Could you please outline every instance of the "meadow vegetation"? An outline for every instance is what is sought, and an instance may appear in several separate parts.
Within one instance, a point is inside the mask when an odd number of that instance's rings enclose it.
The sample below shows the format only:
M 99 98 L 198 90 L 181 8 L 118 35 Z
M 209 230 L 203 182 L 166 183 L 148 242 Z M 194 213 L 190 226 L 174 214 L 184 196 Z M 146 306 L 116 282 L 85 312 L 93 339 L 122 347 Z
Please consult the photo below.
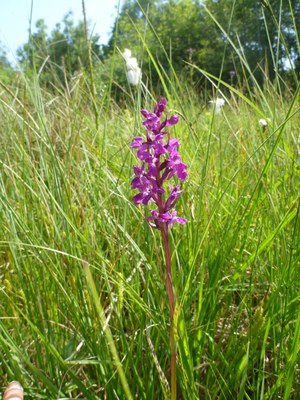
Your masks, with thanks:
M 234 80 L 208 70 L 186 58 L 185 68 L 187 79 L 173 67 L 168 45 L 157 38 L 156 45 L 165 55 L 167 64 L 162 66 L 147 43 L 144 32 L 138 28 L 139 40 L 159 80 L 156 86 L 151 83 L 151 75 L 143 75 L 142 85 L 119 84 L 117 78 L 122 73 L 126 80 L 126 70 L 116 42 L 109 56 L 111 63 L 99 62 L 95 68 L 93 57 L 88 58 L 86 67 L 71 75 L 51 73 L 51 85 L 46 84 L 41 69 L 20 70 L 9 79 L 0 81 L 0 348 L 0 385 L 4 387 L 10 380 L 17 380 L 25 387 L 25 399 L 167 399 L 169 375 L 169 324 L 168 301 L 164 283 L 164 262 L 160 236 L 144 221 L 145 209 L 132 203 L 133 192 L 130 185 L 136 160 L 130 144 L 134 136 L 143 135 L 140 108 L 152 109 L 159 96 L 167 97 L 170 113 L 179 115 L 180 121 L 172 130 L 179 139 L 182 160 L 188 165 L 189 177 L 183 186 L 184 192 L 178 203 L 179 214 L 189 220 L 186 225 L 173 227 L 171 237 L 173 276 L 178 305 L 177 325 L 178 357 L 177 367 L 178 399 L 252 399 L 299 399 L 300 287 L 300 217 L 299 213 L 300 139 L 299 86 L 296 69 L 283 73 L 276 69 L 276 48 L 273 56 L 275 76 L 271 79 L 266 68 L 258 81 L 245 55 L 238 51 L 228 32 L 224 55 L 228 48 L 234 50 L 238 66 Z M 207 102 L 218 97 L 226 102 L 219 112 Z M 223 28 L 211 13 L 216 28 Z M 267 120 L 267 127 L 259 124 L 260 118 Z

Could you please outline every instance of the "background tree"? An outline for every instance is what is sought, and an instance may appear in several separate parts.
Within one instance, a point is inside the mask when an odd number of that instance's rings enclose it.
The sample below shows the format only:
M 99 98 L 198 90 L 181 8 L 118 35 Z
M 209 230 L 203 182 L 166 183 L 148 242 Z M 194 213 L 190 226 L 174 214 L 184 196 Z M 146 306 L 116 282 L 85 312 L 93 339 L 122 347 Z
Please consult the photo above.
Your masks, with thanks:
M 80 21 L 76 26 L 73 21 L 73 15 L 70 11 L 63 19 L 61 23 L 57 23 L 55 27 L 50 34 L 47 33 L 47 27 L 44 20 L 38 20 L 36 24 L 36 30 L 30 37 L 29 42 L 18 50 L 18 55 L 20 63 L 28 70 L 35 70 L 40 73 L 40 78 L 44 83 L 48 85 L 52 82 L 54 76 L 58 81 L 63 82 L 71 77 L 79 71 L 86 68 L 88 62 L 84 23 Z M 94 64 L 96 66 L 102 56 L 101 46 L 98 42 L 100 37 L 96 34 L 92 34 L 90 38 Z
M 246 59 L 250 69 L 258 80 L 262 83 L 265 72 L 272 81 L 275 76 L 275 69 L 278 68 L 280 72 L 285 71 L 287 55 L 284 46 L 284 40 L 288 45 L 289 50 L 294 56 L 297 52 L 296 36 L 293 25 L 292 12 L 299 25 L 299 2 L 291 0 L 291 9 L 288 1 L 271 0 L 267 2 L 263 0 L 259 1 L 251 0 L 240 0 L 235 2 L 228 0 L 206 0 L 205 5 L 228 34 L 229 38 L 234 42 L 236 46 Z M 236 54 L 230 50 L 226 56 L 230 56 L 237 62 Z M 212 19 L 209 15 L 207 19 Z
M 285 74 L 287 55 L 285 50 L 284 41 L 286 43 L 294 62 L 295 68 L 299 65 L 299 51 L 293 21 L 299 26 L 299 3 L 295 0 L 285 1 L 271 0 L 267 2 L 254 0 L 202 0 L 171 0 L 167 1 L 151 0 L 145 0 L 138 2 L 134 0 L 126 0 L 123 6 L 119 17 L 115 24 L 110 41 L 105 49 L 106 58 L 112 53 L 115 44 L 122 50 L 126 47 L 131 49 L 138 58 L 143 61 L 143 75 L 149 78 L 155 87 L 159 79 L 153 64 L 143 46 L 143 42 L 147 43 L 149 50 L 154 58 L 161 66 L 163 70 L 169 73 L 170 65 L 168 58 L 172 59 L 172 68 L 186 80 L 191 79 L 195 85 L 199 83 L 200 75 L 195 74 L 187 74 L 187 65 L 184 61 L 190 61 L 205 70 L 217 76 L 221 75 L 222 79 L 230 82 L 231 78 L 230 71 L 235 70 L 247 79 L 249 76 L 240 61 L 238 54 L 242 54 L 255 78 L 261 83 L 266 75 L 273 80 L 276 69 Z M 238 52 L 229 43 L 229 39 L 233 43 Z
M 125 48 L 129 48 L 142 66 L 144 81 L 159 91 L 160 77 L 152 59 L 170 80 L 173 76 L 173 70 L 182 81 L 201 87 L 204 77 L 190 66 L 187 61 L 228 82 L 233 81 L 230 71 L 235 70 L 236 74 L 251 83 L 251 74 L 261 85 L 267 75 L 272 81 L 276 70 L 286 75 L 294 71 L 287 71 L 287 48 L 292 59 L 295 71 L 300 68 L 299 48 L 294 24 L 299 27 L 300 3 L 295 0 L 284 1 L 272 0 L 180 0 L 125 0 L 119 16 L 114 25 L 109 43 L 105 46 L 99 45 L 99 35 L 93 34 L 90 38 L 94 65 L 97 69 L 98 80 L 109 79 L 114 68 L 114 88 L 117 93 L 128 88 L 124 64 L 121 55 Z M 56 79 L 60 82 L 67 80 L 80 70 L 85 70 L 88 65 L 87 44 L 83 22 L 74 25 L 72 13 L 68 13 L 55 27 L 49 35 L 44 20 L 37 21 L 35 30 L 28 43 L 18 50 L 18 54 L 21 65 L 29 71 L 36 70 L 44 84 L 49 85 Z M 242 55 L 249 67 L 247 72 L 238 55 Z M 104 62 L 100 71 L 98 67 L 100 63 Z M 293 77 L 295 83 L 295 73 Z
M 7 57 L 7 53 L 5 48 L 3 44 L 0 42 L 0 81 L 6 85 L 7 84 L 11 83 L 15 77 L 16 74 L 9 61 Z

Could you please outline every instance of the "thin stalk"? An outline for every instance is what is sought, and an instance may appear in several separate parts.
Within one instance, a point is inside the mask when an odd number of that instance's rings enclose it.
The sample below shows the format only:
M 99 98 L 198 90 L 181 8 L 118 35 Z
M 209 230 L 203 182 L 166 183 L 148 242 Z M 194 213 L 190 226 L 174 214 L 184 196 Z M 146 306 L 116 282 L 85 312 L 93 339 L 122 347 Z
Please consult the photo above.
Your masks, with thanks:
M 174 313 L 176 301 L 173 284 L 172 275 L 172 271 L 171 254 L 169 236 L 168 228 L 167 224 L 163 223 L 161 229 L 163 244 L 166 266 L 166 288 L 168 297 L 170 313 L 170 346 L 171 358 L 170 362 L 171 378 L 171 400 L 176 400 L 177 394 L 176 369 L 176 355 L 177 351 L 176 346 L 175 332 L 174 319 Z
M 90 91 L 92 98 L 93 107 L 95 118 L 96 129 L 98 130 L 99 124 L 99 116 L 96 103 L 96 91 L 94 79 L 93 67 L 91 47 L 91 42 L 88 36 L 88 30 L 86 14 L 85 6 L 85 2 L 86 1 L 82 0 L 82 8 L 84 20 L 84 24 L 85 36 L 87 48 L 88 63 L 90 78 Z
M 91 298 L 97 311 L 99 317 L 100 323 L 104 332 L 107 342 L 107 344 L 110 350 L 113 362 L 116 368 L 127 400 L 134 400 L 132 395 L 123 369 L 122 364 L 117 351 L 111 330 L 110 329 L 108 324 L 107 324 L 104 310 L 100 302 L 96 287 L 88 264 L 86 261 L 83 261 L 83 265 L 86 276 L 88 287 L 90 292 Z

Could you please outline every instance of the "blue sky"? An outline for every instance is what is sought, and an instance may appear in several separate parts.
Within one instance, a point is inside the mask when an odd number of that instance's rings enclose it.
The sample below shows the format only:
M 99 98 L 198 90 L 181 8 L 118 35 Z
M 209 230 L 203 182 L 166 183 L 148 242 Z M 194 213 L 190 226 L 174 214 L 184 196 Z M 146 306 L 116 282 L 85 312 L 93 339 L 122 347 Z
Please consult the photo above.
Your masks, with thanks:
M 43 18 L 48 27 L 49 33 L 54 28 L 55 24 L 61 21 L 66 13 L 72 9 L 75 23 L 83 19 L 82 14 L 82 0 L 0 0 L 1 7 L 0 16 L 0 42 L 6 47 L 9 59 L 13 62 L 15 53 L 18 47 L 25 43 L 28 38 L 28 32 L 30 17 L 31 3 L 33 3 L 32 28 L 38 19 Z M 91 28 L 100 35 L 100 43 L 107 43 L 112 26 L 117 14 L 117 7 L 120 0 L 85 0 L 87 19 L 91 21 Z

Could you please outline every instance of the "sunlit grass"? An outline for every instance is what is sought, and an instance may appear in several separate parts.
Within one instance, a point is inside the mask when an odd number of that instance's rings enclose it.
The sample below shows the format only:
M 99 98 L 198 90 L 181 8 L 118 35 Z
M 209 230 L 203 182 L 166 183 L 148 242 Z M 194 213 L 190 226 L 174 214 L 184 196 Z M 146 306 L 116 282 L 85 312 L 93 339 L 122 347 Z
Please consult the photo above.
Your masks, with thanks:
M 138 133 L 140 104 L 152 108 L 154 93 L 126 88 L 128 102 L 117 105 L 110 96 L 109 85 L 97 102 L 97 119 L 86 80 L 80 74 L 71 81 L 67 90 L 58 85 L 50 92 L 41 88 L 37 79 L 29 81 L 24 77 L 18 89 L 2 87 L 1 103 L 0 172 L 0 346 L 0 373 L 3 385 L 12 380 L 19 380 L 25 388 L 26 399 L 85 399 L 164 398 L 169 372 L 169 331 L 168 304 L 164 286 L 164 264 L 159 237 L 144 223 L 144 209 L 133 205 L 131 187 L 133 154 L 129 146 L 133 136 Z M 244 94 L 239 86 L 223 85 L 221 81 L 203 72 L 212 89 L 220 89 L 227 102 L 218 115 L 203 99 L 212 97 L 210 93 L 199 95 L 191 88 L 161 71 L 162 85 L 182 120 L 174 129 L 181 143 L 181 159 L 189 165 L 189 178 L 184 186 L 185 192 L 179 203 L 180 214 L 190 220 L 186 226 L 174 228 L 172 234 L 174 277 L 179 308 L 178 325 L 178 399 L 296 399 L 300 331 L 299 308 L 299 95 L 297 91 L 284 91 L 284 95 L 266 78 L 265 93 L 254 85 L 252 95 Z M 261 117 L 268 118 L 268 127 L 262 128 L 258 122 Z

